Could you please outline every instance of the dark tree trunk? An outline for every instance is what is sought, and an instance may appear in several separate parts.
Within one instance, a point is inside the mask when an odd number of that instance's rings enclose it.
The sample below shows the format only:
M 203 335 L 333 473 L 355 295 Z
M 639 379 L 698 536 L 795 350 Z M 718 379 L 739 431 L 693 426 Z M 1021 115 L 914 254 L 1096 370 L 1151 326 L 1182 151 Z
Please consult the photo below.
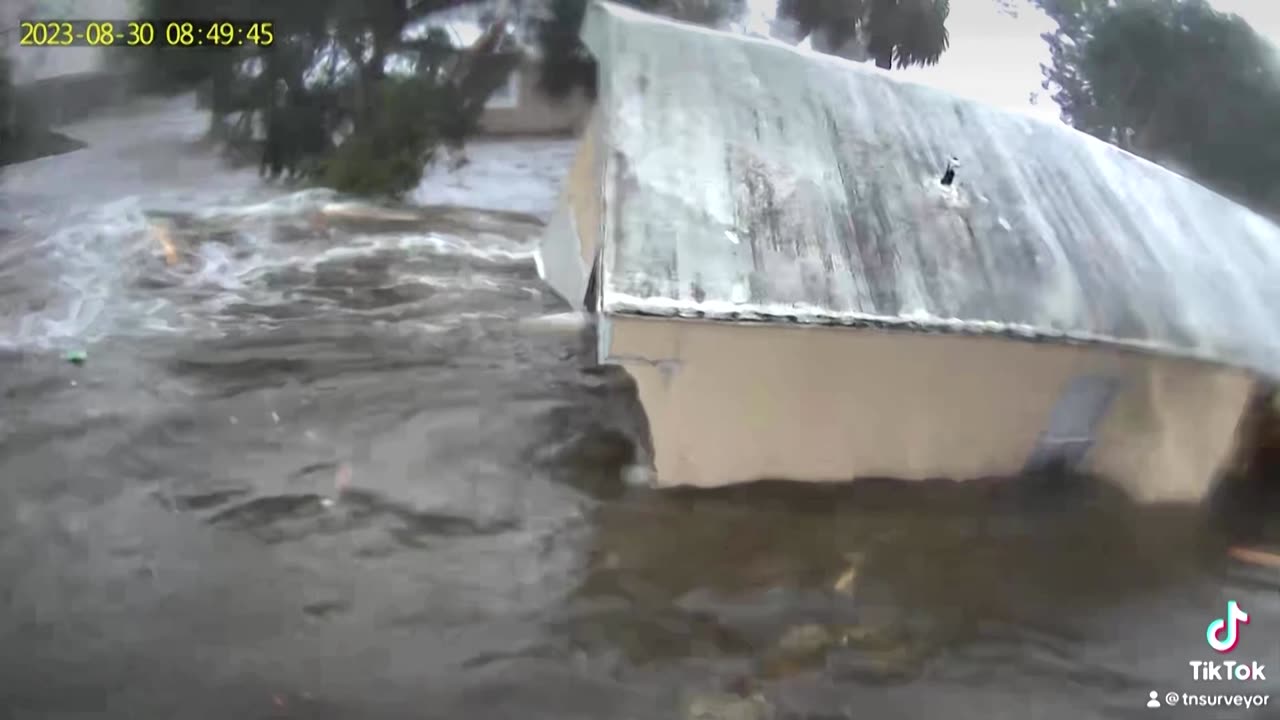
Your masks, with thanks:
M 215 116 L 227 114 L 232 108 L 232 90 L 234 70 L 230 61 L 224 61 L 218 63 L 213 67 L 209 83 L 209 97 L 210 109 Z
M 357 68 L 352 88 L 353 102 L 352 121 L 357 132 L 366 127 L 371 109 L 372 99 L 372 86 L 375 81 L 368 71 L 368 67 L 363 61 L 363 48 L 360 42 L 352 36 L 344 35 L 340 40 L 341 45 Z
M 895 43 L 892 37 L 881 32 L 877 32 L 876 28 L 872 27 L 867 38 L 867 49 L 868 53 L 878 68 L 886 70 L 892 69 L 895 52 Z

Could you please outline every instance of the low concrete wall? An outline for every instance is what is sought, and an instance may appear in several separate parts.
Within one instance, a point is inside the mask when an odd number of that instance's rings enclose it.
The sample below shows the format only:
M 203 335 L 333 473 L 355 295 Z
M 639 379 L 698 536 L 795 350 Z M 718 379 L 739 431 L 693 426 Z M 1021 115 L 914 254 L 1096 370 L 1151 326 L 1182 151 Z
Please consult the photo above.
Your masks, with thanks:
M 16 90 L 18 100 L 34 124 L 55 127 L 83 120 L 100 110 L 121 103 L 129 97 L 131 88 L 128 78 L 118 73 L 110 72 L 86 72 L 45 78 L 19 86 Z
M 85 119 L 98 110 L 126 99 L 130 91 L 121 63 L 132 50 L 95 47 L 18 47 L 20 35 L 19 22 L 25 19 L 124 19 L 136 15 L 137 8 L 134 0 L 78 0 L 56 4 L 58 15 L 47 14 L 55 9 L 33 0 L 0 0 L 0 29 L 12 27 L 13 31 L 0 36 L 0 52 L 4 52 L 13 63 L 13 78 L 18 102 L 24 105 L 36 124 L 54 127 Z

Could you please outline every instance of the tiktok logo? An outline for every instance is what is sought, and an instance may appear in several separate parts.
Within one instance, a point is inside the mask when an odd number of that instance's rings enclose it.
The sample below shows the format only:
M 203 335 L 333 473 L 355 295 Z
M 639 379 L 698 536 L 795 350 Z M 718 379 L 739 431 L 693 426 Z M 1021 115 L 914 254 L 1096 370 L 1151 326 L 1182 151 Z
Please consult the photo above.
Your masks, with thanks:
M 1248 614 L 1240 608 L 1238 602 L 1228 600 L 1226 617 L 1213 620 L 1207 627 L 1206 636 L 1207 643 L 1211 648 L 1220 653 L 1230 653 L 1236 646 L 1239 640 L 1239 625 L 1248 624 L 1250 619 Z

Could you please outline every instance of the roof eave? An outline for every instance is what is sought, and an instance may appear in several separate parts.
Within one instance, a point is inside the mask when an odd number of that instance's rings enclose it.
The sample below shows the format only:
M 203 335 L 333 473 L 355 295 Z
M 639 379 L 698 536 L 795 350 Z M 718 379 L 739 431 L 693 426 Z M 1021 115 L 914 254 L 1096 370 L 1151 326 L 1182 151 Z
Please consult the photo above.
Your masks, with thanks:
M 1019 341 L 1074 346 L 1094 346 L 1176 360 L 1185 360 L 1244 371 L 1271 383 L 1280 383 L 1280 375 L 1250 364 L 1224 361 L 1217 354 L 1196 352 L 1162 343 L 1120 338 L 1070 330 L 1062 330 L 1011 323 L 930 316 L 924 313 L 902 316 L 885 316 L 855 312 L 841 312 L 802 306 L 763 306 L 747 304 L 693 303 L 672 301 L 666 298 L 621 298 L 613 297 L 602 304 L 601 312 L 607 316 L 752 325 L 772 325 L 778 327 L 819 327 L 880 330 L 921 334 L 1000 338 Z

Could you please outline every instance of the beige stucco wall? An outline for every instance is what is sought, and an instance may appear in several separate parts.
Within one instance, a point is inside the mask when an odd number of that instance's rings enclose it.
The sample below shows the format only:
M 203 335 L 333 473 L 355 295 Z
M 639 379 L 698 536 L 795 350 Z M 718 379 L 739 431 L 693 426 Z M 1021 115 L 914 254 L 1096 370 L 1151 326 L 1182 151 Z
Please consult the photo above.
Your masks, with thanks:
M 576 92 L 561 102 L 553 101 L 538 89 L 538 64 L 529 61 L 521 64 L 515 71 L 518 75 L 517 106 L 508 108 L 492 107 L 484 109 L 480 122 L 481 132 L 492 135 L 539 134 L 572 134 L 580 131 L 591 109 L 591 103 L 583 94 Z
M 1011 340 L 833 328 L 805 328 L 615 317 L 609 325 L 608 353 L 635 377 L 651 428 L 658 484 L 712 486 L 764 478 L 843 480 L 860 477 L 967 478 L 1014 475 L 1023 468 L 1065 386 L 1077 375 L 1100 374 L 1121 379 L 1124 385 L 1101 424 L 1086 467 L 1112 479 L 1139 501 L 1201 501 L 1234 449 L 1236 428 L 1255 385 L 1248 375 L 1208 365 L 1094 347 L 1028 343 Z

